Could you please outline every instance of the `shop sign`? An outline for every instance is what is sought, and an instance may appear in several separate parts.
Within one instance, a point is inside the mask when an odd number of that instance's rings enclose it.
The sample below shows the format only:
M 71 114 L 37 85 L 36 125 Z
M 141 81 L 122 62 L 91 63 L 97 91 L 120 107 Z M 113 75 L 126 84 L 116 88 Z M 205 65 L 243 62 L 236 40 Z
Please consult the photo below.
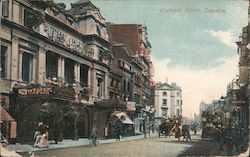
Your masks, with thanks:
M 130 111 L 135 111 L 136 109 L 135 105 L 136 103 L 131 101 L 127 101 L 127 110 Z
M 31 95 L 47 95 L 51 93 L 52 91 L 52 89 L 50 88 L 42 87 L 38 87 L 36 88 L 23 89 L 19 89 L 18 91 L 18 95 L 24 96 Z
M 81 41 L 70 35 L 52 26 L 47 23 L 45 23 L 45 27 L 44 28 L 45 32 L 47 32 L 47 37 L 53 41 L 63 45 L 64 46 L 78 52 L 87 56 L 91 58 L 93 58 L 94 53 L 94 49 L 87 45 Z
M 233 104 L 237 106 L 238 105 L 242 105 L 246 103 L 246 101 L 242 100 L 233 100 L 232 103 Z

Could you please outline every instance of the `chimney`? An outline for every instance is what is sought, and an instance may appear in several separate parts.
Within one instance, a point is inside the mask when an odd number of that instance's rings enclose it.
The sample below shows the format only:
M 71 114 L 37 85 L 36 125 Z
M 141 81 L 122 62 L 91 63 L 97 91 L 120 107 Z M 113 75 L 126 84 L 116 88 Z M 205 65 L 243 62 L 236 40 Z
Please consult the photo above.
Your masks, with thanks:
M 166 83 L 168 83 L 168 77 L 166 77 Z

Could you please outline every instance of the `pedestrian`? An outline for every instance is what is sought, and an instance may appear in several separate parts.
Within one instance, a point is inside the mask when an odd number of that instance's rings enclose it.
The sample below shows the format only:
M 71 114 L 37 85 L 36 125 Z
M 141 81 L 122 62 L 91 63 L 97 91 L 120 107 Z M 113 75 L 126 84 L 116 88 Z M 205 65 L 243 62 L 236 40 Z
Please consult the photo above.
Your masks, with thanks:
M 121 128 L 122 127 L 118 126 L 116 128 L 116 141 L 120 141 L 121 135 Z
M 234 145 L 235 141 L 235 130 L 232 124 L 226 129 L 227 144 L 227 155 L 233 155 L 233 154 L 235 150 L 235 143 Z
M 91 133 L 92 145 L 98 146 L 97 145 L 97 131 L 96 127 L 93 127 Z
M 225 131 L 223 128 L 220 128 L 219 131 L 219 136 L 220 150 L 223 151 L 224 149 L 223 147 L 224 145 Z
M 180 130 L 179 126 L 176 126 L 175 131 L 175 138 L 178 138 L 178 141 L 180 141 Z

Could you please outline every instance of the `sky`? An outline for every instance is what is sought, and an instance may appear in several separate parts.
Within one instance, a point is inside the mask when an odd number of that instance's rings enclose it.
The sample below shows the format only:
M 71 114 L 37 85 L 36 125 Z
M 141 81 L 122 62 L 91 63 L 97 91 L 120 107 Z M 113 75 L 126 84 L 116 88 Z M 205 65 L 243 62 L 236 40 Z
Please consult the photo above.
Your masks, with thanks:
M 130 23 L 137 24 L 142 24 L 147 26 L 148 34 L 148 38 L 152 46 L 152 51 L 151 55 L 154 66 L 154 78 L 155 82 L 165 82 L 167 77 L 168 83 L 175 82 L 182 88 L 183 102 L 183 115 L 189 117 L 195 113 L 199 114 L 199 105 L 202 100 L 208 103 L 215 99 L 219 99 L 222 95 L 226 95 L 227 84 L 238 74 L 238 66 L 239 57 L 237 53 L 237 47 L 235 43 L 239 38 L 242 28 L 248 24 L 248 11 L 247 13 L 248 3 L 246 0 L 92 0 L 92 3 L 98 7 L 106 22 L 110 22 L 122 24 L 126 24 Z M 58 2 L 64 2 L 68 9 L 74 1 L 66 0 L 55 0 Z

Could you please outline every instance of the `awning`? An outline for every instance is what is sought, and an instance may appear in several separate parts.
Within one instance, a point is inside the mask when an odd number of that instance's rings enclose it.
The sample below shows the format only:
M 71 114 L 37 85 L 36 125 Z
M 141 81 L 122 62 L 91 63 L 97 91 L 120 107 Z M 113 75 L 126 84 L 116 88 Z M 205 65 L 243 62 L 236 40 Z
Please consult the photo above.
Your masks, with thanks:
M 118 112 L 120 113 L 116 113 L 115 116 L 119 118 L 122 122 L 124 124 L 133 124 L 132 120 L 130 119 L 128 115 L 124 112 Z
M 0 121 L 15 121 L 4 108 L 0 107 Z

